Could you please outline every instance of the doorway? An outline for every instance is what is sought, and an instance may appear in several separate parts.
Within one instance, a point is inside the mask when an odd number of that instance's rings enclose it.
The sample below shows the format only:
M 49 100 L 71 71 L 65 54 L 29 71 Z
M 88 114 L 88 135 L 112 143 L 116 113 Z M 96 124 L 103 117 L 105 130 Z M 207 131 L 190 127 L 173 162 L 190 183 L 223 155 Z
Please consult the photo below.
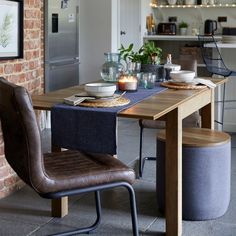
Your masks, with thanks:
M 120 25 L 119 30 L 120 30 L 119 34 L 120 43 L 119 48 L 121 44 L 125 47 L 132 43 L 134 44 L 134 50 L 137 50 L 141 45 L 141 1 L 139 0 L 120 0 L 120 6 L 119 17 Z

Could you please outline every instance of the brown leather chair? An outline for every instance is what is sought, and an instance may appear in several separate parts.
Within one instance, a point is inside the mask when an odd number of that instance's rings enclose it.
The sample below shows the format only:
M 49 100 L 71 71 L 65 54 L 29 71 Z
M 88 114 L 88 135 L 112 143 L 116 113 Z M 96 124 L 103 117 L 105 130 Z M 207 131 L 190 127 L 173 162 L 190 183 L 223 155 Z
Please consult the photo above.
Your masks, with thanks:
M 40 132 L 32 105 L 31 99 L 25 88 L 13 84 L 7 81 L 3 78 L 0 78 L 0 116 L 5 148 L 5 155 L 8 162 L 13 169 L 23 181 L 36 191 L 41 197 L 52 199 L 88 192 L 95 192 L 97 218 L 94 224 L 88 227 L 58 234 L 56 235 L 68 235 L 89 232 L 95 229 L 99 225 L 101 215 L 100 194 L 101 190 L 122 186 L 128 189 L 130 199 L 131 215 L 132 219 L 133 235 L 138 236 L 137 214 L 136 209 L 135 194 L 132 185 L 135 180 L 135 175 L 134 171 L 112 156 L 104 154 L 96 154 L 70 150 L 56 153 L 50 153 L 43 155 L 41 145 Z
M 156 160 L 156 157 L 142 157 L 142 153 L 143 135 L 143 129 L 145 128 L 158 129 L 165 129 L 165 122 L 156 120 L 155 121 L 151 120 L 140 119 L 139 121 L 140 131 L 140 135 L 139 156 L 139 177 L 142 177 L 144 165 L 146 160 L 152 160 L 150 161 Z M 195 71 L 197 75 L 197 60 L 193 59 L 188 56 L 182 56 L 177 60 L 173 60 L 173 63 L 181 65 L 181 69 L 184 70 L 188 70 Z M 201 122 L 201 118 L 200 117 L 199 112 L 195 112 L 183 120 L 183 126 L 186 127 L 200 127 Z

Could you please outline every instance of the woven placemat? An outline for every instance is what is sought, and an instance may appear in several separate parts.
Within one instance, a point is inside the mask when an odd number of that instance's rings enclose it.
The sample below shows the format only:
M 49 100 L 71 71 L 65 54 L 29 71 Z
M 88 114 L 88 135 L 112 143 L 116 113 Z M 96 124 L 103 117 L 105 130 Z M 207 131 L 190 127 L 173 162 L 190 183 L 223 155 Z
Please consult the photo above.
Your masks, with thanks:
M 92 101 L 94 102 L 89 102 L 89 100 L 87 101 L 83 101 L 83 102 L 79 104 L 79 106 L 92 107 L 113 107 L 126 105 L 130 103 L 130 100 L 124 97 L 122 97 L 117 99 L 101 102 L 101 101 L 96 103 L 96 102 Z
M 163 82 L 162 81 L 161 86 L 169 88 L 178 89 L 194 90 L 198 89 L 202 89 L 208 87 L 205 85 L 200 85 L 190 84 L 178 82 L 166 81 L 168 82 Z

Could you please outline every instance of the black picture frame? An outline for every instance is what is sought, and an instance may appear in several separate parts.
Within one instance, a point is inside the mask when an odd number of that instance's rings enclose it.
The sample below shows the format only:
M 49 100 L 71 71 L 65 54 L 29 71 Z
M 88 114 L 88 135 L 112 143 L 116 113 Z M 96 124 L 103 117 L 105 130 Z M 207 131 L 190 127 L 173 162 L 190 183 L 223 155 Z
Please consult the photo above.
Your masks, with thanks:
M 24 26 L 24 1 L 22 0 L 0 0 L 0 10 L 1 8 L 0 15 L 0 60 L 7 60 L 12 59 L 23 58 L 23 40 L 24 34 L 23 30 L 24 30 L 23 24 Z

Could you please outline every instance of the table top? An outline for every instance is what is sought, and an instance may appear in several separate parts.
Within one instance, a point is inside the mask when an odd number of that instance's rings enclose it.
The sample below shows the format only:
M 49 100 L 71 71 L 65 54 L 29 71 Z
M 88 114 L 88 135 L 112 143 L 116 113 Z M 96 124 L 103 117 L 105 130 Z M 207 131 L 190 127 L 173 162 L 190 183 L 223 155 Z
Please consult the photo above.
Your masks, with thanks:
M 123 117 L 155 120 L 163 116 L 181 104 L 198 95 L 205 91 L 209 90 L 209 88 L 203 88 L 205 89 L 193 90 L 186 90 L 168 89 L 164 91 L 150 97 L 127 109 L 123 110 L 118 113 L 118 116 Z M 34 109 L 41 110 L 50 110 L 55 104 L 63 102 L 63 98 L 68 97 L 74 94 L 84 91 L 84 85 L 79 85 L 59 90 L 40 95 L 32 95 L 32 98 Z M 216 79 L 208 78 L 218 85 L 225 83 L 227 79 Z

